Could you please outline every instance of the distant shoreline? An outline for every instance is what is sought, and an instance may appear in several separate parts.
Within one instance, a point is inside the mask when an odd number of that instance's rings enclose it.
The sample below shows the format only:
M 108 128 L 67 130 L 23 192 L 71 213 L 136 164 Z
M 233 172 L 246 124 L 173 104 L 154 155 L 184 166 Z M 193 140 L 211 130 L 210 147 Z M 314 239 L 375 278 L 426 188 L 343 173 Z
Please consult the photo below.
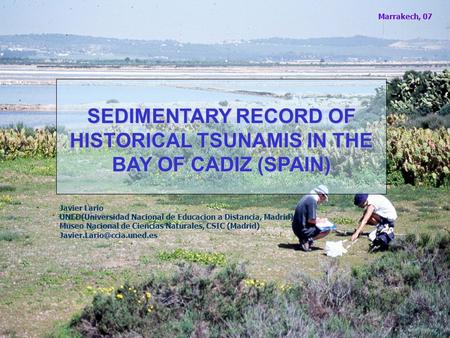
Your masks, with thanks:
M 439 72 L 450 68 L 450 62 L 437 61 L 432 62 L 357 62 L 310 64 L 231 66 L 190 67 L 182 66 L 152 66 L 146 67 L 134 66 L 127 66 L 116 68 L 107 66 L 91 68 L 61 67 L 56 67 L 49 65 L 10 65 L 0 64 L 0 93 L 3 86 L 48 85 L 55 86 L 57 79 L 160 79 L 180 79 L 207 78 L 211 79 L 220 78 L 267 79 L 355 79 L 364 78 L 368 79 L 379 78 L 391 79 L 397 77 L 401 77 L 407 70 L 424 71 L 432 71 Z
M 2 114 L 1 113 L 20 112 L 56 112 L 56 105 L 52 104 L 0 104 L 0 116 Z

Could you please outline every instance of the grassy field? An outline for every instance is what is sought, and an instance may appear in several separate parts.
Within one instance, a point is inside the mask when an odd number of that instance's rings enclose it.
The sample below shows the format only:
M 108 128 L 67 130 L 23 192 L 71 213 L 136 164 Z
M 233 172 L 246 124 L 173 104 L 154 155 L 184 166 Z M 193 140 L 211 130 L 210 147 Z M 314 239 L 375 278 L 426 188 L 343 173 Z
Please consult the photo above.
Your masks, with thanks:
M 59 238 L 58 217 L 60 204 L 103 204 L 105 213 L 128 212 L 145 213 L 174 212 L 221 214 L 228 213 L 259 214 L 292 212 L 300 196 L 74 196 L 56 196 L 55 191 L 55 159 L 19 159 L 11 161 L 0 162 L 0 283 L 0 336 L 42 336 L 51 331 L 59 323 L 65 322 L 92 300 L 91 288 L 118 286 L 127 281 L 137 282 L 144 279 L 149 273 L 166 271 L 175 268 L 172 260 L 162 259 L 161 252 L 179 249 L 194 249 L 199 252 L 222 253 L 227 261 L 246 261 L 250 277 L 260 280 L 290 282 L 298 273 L 319 277 L 333 259 L 324 255 L 325 239 L 316 243 L 317 249 L 308 254 L 285 247 L 297 243 L 288 221 L 263 221 L 261 231 L 159 231 L 160 237 L 154 240 L 64 240 Z M 399 236 L 411 233 L 420 233 L 450 230 L 450 189 L 403 186 L 388 189 L 388 198 L 392 200 L 399 214 L 396 231 Z M 327 217 L 338 224 L 338 229 L 353 229 L 361 211 L 352 205 L 352 196 L 330 196 L 330 201 L 319 208 L 320 216 Z M 368 254 L 368 240 L 361 237 L 345 256 L 337 259 L 341 270 L 346 272 L 353 266 L 367 265 L 381 254 Z M 343 239 L 332 234 L 327 240 Z

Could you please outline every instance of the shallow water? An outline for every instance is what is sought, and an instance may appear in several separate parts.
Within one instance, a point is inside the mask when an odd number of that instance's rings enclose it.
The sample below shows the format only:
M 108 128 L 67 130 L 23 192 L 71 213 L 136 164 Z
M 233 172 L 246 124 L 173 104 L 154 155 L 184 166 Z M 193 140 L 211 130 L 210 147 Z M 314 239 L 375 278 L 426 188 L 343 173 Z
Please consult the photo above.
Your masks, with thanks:
M 306 81 L 293 81 L 287 80 L 279 82 L 267 81 L 238 81 L 232 80 L 232 87 L 227 86 L 227 81 L 210 81 L 206 86 L 209 90 L 203 90 L 195 87 L 202 86 L 203 81 L 196 81 L 194 85 L 188 81 L 178 81 L 174 82 L 164 81 L 164 86 L 155 86 L 159 81 L 139 81 L 132 86 L 130 81 L 122 81 L 122 85 L 117 85 L 117 81 L 106 81 L 101 85 L 80 85 L 72 86 L 70 96 L 66 95 L 63 89 L 58 94 L 58 99 L 68 103 L 85 103 L 97 101 L 101 98 L 106 101 L 112 99 L 122 102 L 127 102 L 136 100 L 143 101 L 153 100 L 157 102 L 167 101 L 174 97 L 182 96 L 185 100 L 197 100 L 204 99 L 206 95 L 208 100 L 243 99 L 248 98 L 248 95 L 226 93 L 220 90 L 239 90 L 260 91 L 280 94 L 300 92 L 307 95 L 320 93 L 333 94 L 372 94 L 375 82 L 367 81 L 331 81 L 327 82 L 314 80 Z M 0 104 L 56 104 L 56 86 L 48 85 L 1 85 L 0 90 Z M 59 89 L 63 88 L 67 82 L 60 80 Z M 264 100 L 264 97 L 255 95 L 259 100 Z M 188 88 L 180 88 L 179 85 L 185 86 Z M 213 86 L 216 90 L 211 90 Z
M 310 100 L 312 95 L 335 95 L 342 94 L 373 95 L 375 89 L 381 82 L 376 80 L 362 81 L 353 80 L 349 81 L 291 80 L 274 81 L 264 80 L 224 80 L 195 80 L 186 81 L 182 80 L 120 81 L 116 80 L 104 81 L 82 81 L 60 80 L 58 84 L 58 94 L 55 85 L 6 85 L 0 86 L 0 104 L 55 104 L 58 98 L 58 104 L 68 105 L 75 104 L 84 104 L 112 100 L 123 103 L 128 102 L 146 103 L 147 105 L 171 102 L 208 102 L 212 104 L 217 104 L 221 101 L 235 102 L 259 102 L 272 103 L 277 101 L 287 102 L 281 97 L 287 93 L 292 93 L 296 96 L 295 100 L 303 104 Z M 6 126 L 21 122 L 30 127 L 38 127 L 55 124 L 56 117 L 54 112 L 0 112 L 0 126 Z M 309 99 L 303 97 L 309 95 Z
M 56 120 L 56 116 L 55 112 L 0 112 L 0 127 L 3 127 L 11 125 L 15 125 L 19 123 L 23 123 L 26 126 L 35 128 L 40 127 L 48 126 L 52 126 L 56 125 L 55 120 Z
M 56 90 L 55 86 L 45 85 L 0 85 L 0 104 L 55 104 L 56 100 Z

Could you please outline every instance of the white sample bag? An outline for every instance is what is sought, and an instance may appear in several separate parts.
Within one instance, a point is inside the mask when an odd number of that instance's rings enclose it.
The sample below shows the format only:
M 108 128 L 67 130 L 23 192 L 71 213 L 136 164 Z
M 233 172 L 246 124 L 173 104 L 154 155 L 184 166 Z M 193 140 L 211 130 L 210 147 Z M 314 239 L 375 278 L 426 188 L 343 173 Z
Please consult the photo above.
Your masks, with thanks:
M 341 256 L 346 253 L 347 253 L 347 249 L 344 247 L 343 242 L 344 241 L 327 241 L 325 247 L 326 255 L 330 257 L 336 257 Z
M 369 237 L 368 235 L 370 241 L 372 242 L 376 239 L 377 231 L 376 229 L 369 233 Z

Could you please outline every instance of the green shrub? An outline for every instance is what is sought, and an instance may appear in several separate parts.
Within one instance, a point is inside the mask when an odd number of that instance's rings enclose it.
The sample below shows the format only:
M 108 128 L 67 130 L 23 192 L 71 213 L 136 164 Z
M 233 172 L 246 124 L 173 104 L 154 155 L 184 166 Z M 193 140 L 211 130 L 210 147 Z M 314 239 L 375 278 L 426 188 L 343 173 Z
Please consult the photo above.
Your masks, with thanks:
M 47 338 L 82 338 L 81 334 L 75 330 L 69 325 L 71 324 L 64 324 L 56 326 L 52 332 L 45 336 Z
M 15 124 L 11 124 L 6 127 L 6 129 L 10 129 L 16 131 L 14 132 L 23 133 L 26 137 L 30 136 L 34 136 L 35 132 L 36 131 L 32 128 L 27 126 L 22 122 L 19 122 Z
M 423 72 L 411 71 L 405 72 L 402 78 L 397 78 L 389 81 L 387 88 L 387 93 L 386 97 L 387 103 L 387 108 L 389 113 L 403 113 L 409 116 L 425 115 L 439 112 L 449 102 L 450 82 L 450 73 L 447 69 L 439 73 L 428 71 Z
M 12 192 L 16 190 L 16 188 L 14 186 L 10 185 L 0 185 L 0 192 Z
M 439 110 L 439 114 L 443 116 L 447 116 L 450 115 L 450 102 L 447 103 Z
M 409 128 L 416 128 L 431 129 L 433 130 L 441 128 L 450 128 L 450 116 L 443 116 L 436 114 L 430 114 L 425 116 L 416 118 L 415 119 L 411 119 L 403 125 Z
M 227 107 L 229 104 L 227 100 L 222 100 L 224 101 L 219 101 L 218 104 L 223 107 Z
M 355 222 L 353 218 L 349 217 L 333 217 L 332 220 L 333 223 L 341 225 L 353 225 Z
M 226 256 L 222 253 L 215 253 L 203 252 L 192 250 L 187 250 L 179 248 L 171 251 L 163 251 L 159 252 L 157 256 L 160 260 L 164 261 L 168 261 L 183 260 L 188 262 L 205 264 L 206 265 L 213 265 L 224 266 L 226 263 Z
M 153 275 L 145 282 L 134 288 L 127 285 L 116 290 L 105 288 L 107 294 L 96 295 L 91 305 L 85 308 L 81 316 L 74 319 L 71 327 L 84 336 L 94 337 L 129 336 L 158 337 L 278 337 L 290 336 L 339 337 L 381 336 L 400 337 L 418 336 L 437 337 L 449 336 L 450 328 L 448 295 L 450 291 L 450 237 L 447 231 L 434 237 L 409 235 L 398 243 L 402 250 L 386 252 L 371 264 L 354 268 L 351 274 L 342 274 L 335 263 L 330 265 L 321 279 L 312 279 L 300 276 L 289 286 L 249 279 L 242 266 L 233 264 L 218 268 L 182 264 L 172 276 Z M 141 298 L 147 292 L 151 292 L 151 299 Z M 150 312 L 145 310 L 149 305 L 154 306 Z M 148 302 L 143 304 L 139 300 Z
M 21 234 L 14 231 L 12 231 L 4 229 L 0 229 L 0 241 L 5 241 L 10 242 L 14 241 L 19 240 L 23 237 L 22 236 Z
M 399 180 L 399 172 L 402 176 L 404 182 L 398 182 L 416 185 L 425 184 L 435 186 L 448 185 L 450 182 L 450 131 L 443 128 L 434 131 L 426 129 L 417 129 L 395 128 L 390 127 L 388 130 L 387 149 L 388 181 L 397 183 Z
M 0 129 L 0 160 L 8 160 L 23 157 L 55 157 L 56 153 L 56 132 L 43 129 L 35 129 L 32 133 L 23 128 L 21 129 Z
M 95 294 L 92 305 L 85 309 L 79 318 L 73 319 L 72 326 L 76 326 L 78 330 L 83 336 L 88 335 L 100 336 L 115 333 L 130 331 L 137 327 L 145 326 L 145 319 L 152 314 L 155 308 L 151 293 L 142 287 L 137 289 L 126 284 L 115 291 L 110 292 L 111 290 L 106 288 Z

